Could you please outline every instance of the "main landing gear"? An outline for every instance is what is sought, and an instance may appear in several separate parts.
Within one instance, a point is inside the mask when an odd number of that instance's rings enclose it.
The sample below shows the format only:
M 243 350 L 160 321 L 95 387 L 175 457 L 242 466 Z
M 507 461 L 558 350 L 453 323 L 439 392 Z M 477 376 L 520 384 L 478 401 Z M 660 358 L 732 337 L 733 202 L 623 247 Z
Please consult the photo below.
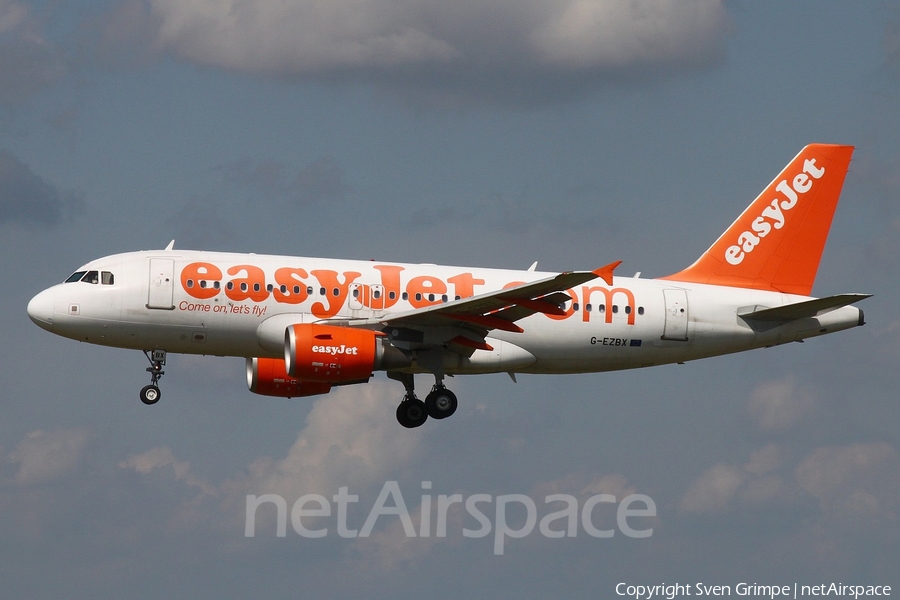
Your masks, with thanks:
M 165 372 L 162 369 L 166 362 L 166 350 L 145 350 L 144 353 L 151 365 L 145 370 L 151 374 L 151 384 L 143 387 L 140 392 L 139 396 L 142 402 L 147 405 L 152 405 L 159 401 L 161 394 L 158 384 L 159 380 Z
M 444 419 L 455 413 L 458 404 L 456 395 L 444 386 L 442 382 L 436 382 L 431 391 L 426 397 L 424 402 L 416 397 L 414 389 L 414 378 L 412 374 L 388 372 L 388 377 L 402 382 L 407 390 L 397 409 L 396 416 L 399 423 L 406 428 L 413 428 L 421 426 L 430 417 L 436 419 Z

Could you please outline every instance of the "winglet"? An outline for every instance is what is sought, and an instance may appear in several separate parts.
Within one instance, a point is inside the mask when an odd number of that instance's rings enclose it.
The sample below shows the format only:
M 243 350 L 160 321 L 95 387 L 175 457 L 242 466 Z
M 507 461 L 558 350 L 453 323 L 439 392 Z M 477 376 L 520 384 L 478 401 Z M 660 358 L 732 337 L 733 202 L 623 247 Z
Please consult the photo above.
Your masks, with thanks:
M 599 268 L 593 271 L 592 272 L 606 283 L 611 286 L 613 285 L 613 271 L 623 262 L 620 260 Z

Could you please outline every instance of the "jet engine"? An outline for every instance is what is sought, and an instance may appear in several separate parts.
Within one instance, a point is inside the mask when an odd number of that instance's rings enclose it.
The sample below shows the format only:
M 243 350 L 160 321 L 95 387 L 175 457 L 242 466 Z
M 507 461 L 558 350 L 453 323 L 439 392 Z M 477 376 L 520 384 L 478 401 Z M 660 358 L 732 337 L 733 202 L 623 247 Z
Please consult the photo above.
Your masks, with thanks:
M 333 384 L 365 382 L 371 377 L 373 371 L 408 367 L 411 363 L 410 357 L 391 344 L 387 337 L 376 331 L 339 326 L 315 324 L 297 324 L 287 327 L 285 334 L 285 367 L 288 375 L 308 382 L 327 382 Z
M 332 384 L 318 381 L 303 381 L 297 378 L 289 376 L 286 371 L 285 363 L 282 359 L 264 358 L 247 358 L 246 369 L 248 387 L 251 392 L 262 395 L 292 398 L 324 394 L 329 393 Z

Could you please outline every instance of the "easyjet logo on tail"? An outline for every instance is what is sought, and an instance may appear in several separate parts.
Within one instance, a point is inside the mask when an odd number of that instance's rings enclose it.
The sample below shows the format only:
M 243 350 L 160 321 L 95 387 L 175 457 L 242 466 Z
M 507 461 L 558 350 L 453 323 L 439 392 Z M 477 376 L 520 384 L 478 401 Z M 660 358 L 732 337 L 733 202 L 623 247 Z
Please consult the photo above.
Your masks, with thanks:
M 790 185 L 787 179 L 781 180 L 774 189 L 783 196 L 777 197 L 767 206 L 763 209 L 760 215 L 751 222 L 750 231 L 744 231 L 739 234 L 735 244 L 726 248 L 724 253 L 725 259 L 730 265 L 740 265 L 746 255 L 751 253 L 761 241 L 775 229 L 779 230 L 784 227 L 788 212 L 796 206 L 801 196 L 810 191 L 814 185 L 814 181 L 820 179 L 826 172 L 825 168 L 816 167 L 816 159 L 805 159 L 803 166 L 803 170 L 792 178 Z

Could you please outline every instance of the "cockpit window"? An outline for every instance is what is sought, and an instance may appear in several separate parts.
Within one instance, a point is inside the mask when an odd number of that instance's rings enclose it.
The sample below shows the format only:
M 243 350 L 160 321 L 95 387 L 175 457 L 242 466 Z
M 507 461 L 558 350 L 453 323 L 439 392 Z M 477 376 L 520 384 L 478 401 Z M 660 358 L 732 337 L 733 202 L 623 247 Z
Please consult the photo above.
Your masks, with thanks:
M 95 284 L 102 283 L 102 285 L 114 285 L 114 273 L 107 271 L 78 271 L 69 276 L 64 283 L 68 283 L 81 281 L 86 283 Z

